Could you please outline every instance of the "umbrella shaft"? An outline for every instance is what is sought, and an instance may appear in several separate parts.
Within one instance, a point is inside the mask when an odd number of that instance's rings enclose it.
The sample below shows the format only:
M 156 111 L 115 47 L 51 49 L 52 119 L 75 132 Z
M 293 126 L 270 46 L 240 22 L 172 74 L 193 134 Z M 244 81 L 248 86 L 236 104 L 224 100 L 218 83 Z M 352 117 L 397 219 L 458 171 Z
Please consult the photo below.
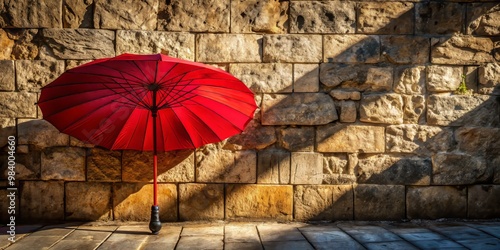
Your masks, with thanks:
M 154 200 L 154 206 L 158 206 L 157 197 L 158 190 L 157 177 L 157 148 L 156 127 L 157 110 L 156 101 L 156 95 L 157 93 L 155 89 L 153 92 L 153 106 L 151 112 L 152 110 L 153 126 L 153 144 L 154 164 L 153 168 L 154 186 L 154 196 L 153 194 Z

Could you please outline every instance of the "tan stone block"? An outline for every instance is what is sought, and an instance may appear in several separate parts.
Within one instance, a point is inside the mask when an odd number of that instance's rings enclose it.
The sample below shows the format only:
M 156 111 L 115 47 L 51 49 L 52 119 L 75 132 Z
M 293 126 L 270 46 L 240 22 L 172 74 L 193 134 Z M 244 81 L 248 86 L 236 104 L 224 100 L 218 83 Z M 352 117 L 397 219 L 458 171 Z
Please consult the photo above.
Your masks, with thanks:
M 262 46 L 262 35 L 244 34 L 199 34 L 196 38 L 196 43 L 197 53 L 196 55 L 197 61 L 209 63 L 228 62 L 246 62 L 250 63 L 255 62 L 261 62 Z
M 389 91 L 392 89 L 393 79 L 393 67 L 384 67 L 368 65 L 337 64 L 329 63 L 325 63 L 320 65 L 320 80 L 322 84 L 328 87 L 335 87 L 337 86 L 348 91 L 374 91 L 378 92 L 383 91 Z
M 15 89 L 15 78 L 14 61 L 10 60 L 0 60 L 0 91 L 14 91 Z M 1 32 L 0 35 L 1 37 Z
M 94 7 L 94 27 L 97 29 L 125 29 L 152 30 L 156 29 L 157 25 L 158 4 L 158 0 L 129 1 L 125 0 L 109 0 L 107 1 L 96 1 Z
M 454 138 L 457 144 L 457 148 L 459 151 L 467 153 L 473 155 L 500 155 L 500 128 L 493 128 L 471 127 L 461 127 L 456 129 Z
M 295 92 L 319 92 L 319 68 L 318 64 L 294 64 L 294 68 L 293 77 L 294 77 L 293 90 Z
M 427 73 L 426 71 L 427 81 L 427 90 L 435 92 L 446 92 L 455 91 L 459 86 L 462 80 L 462 75 L 464 74 L 462 66 L 446 66 L 432 65 L 427 67 Z
M 478 85 L 480 85 L 478 81 L 479 77 L 479 66 L 474 65 L 472 66 L 464 66 L 465 83 L 466 87 L 470 94 L 477 93 L 483 94 L 494 93 L 491 91 L 495 91 L 493 88 L 490 92 L 486 91 L 478 92 Z M 499 91 L 500 94 L 500 88 L 497 88 L 496 91 Z
M 411 36 L 381 36 L 381 52 L 386 61 L 397 64 L 421 64 L 429 62 L 429 51 L 430 49 L 429 40 L 427 37 Z
M 255 93 L 275 93 L 292 92 L 293 85 L 292 74 L 293 76 L 292 64 L 273 63 L 269 64 L 231 64 L 229 72 L 243 82 Z
M 272 184 L 290 184 L 290 173 L 291 159 L 290 152 L 283 150 L 271 148 L 264 150 L 258 152 L 258 161 L 257 165 L 258 169 L 258 176 L 257 183 Z
M 403 103 L 404 103 L 403 110 L 403 122 L 406 123 L 412 123 L 416 124 L 423 123 L 425 118 L 424 114 L 425 110 L 425 96 L 421 95 L 402 95 Z
M 467 7 L 467 34 L 482 36 L 496 36 L 500 35 L 500 6 L 495 3 L 468 3 L 466 9 Z
M 416 23 L 415 28 L 417 34 L 451 34 L 461 32 L 464 24 L 464 19 L 465 5 L 461 3 L 437 2 L 422 2 L 415 4 L 416 20 L 415 18 Z
M 66 183 L 65 194 L 66 199 L 65 202 L 65 218 L 69 220 L 91 221 L 102 220 L 106 221 L 112 219 L 111 202 L 111 184 L 107 183 L 72 182 Z
M 118 30 L 116 36 L 116 53 L 119 54 L 128 53 L 147 54 L 160 53 L 167 50 L 169 56 L 183 59 L 193 61 L 195 60 L 195 35 L 193 34 L 175 32 L 153 31 Z
M 323 180 L 323 165 L 322 158 L 321 154 L 316 153 L 312 152 L 291 152 L 291 184 L 321 184 Z
M 399 185 L 373 185 L 363 184 L 354 186 L 354 217 L 358 220 L 400 220 L 405 218 L 405 186 Z
M 286 221 L 292 220 L 293 206 L 293 187 L 289 185 L 252 185 L 230 184 L 226 188 L 226 218 L 233 220 L 271 219 L 273 220 Z
M 119 151 L 112 151 L 104 149 L 98 148 L 91 148 L 87 156 L 87 181 L 121 181 L 122 179 L 121 172 L 122 174 L 121 163 L 122 153 Z
M 135 183 L 126 183 L 122 182 L 113 184 L 113 208 L 114 220 L 129 221 L 149 221 L 151 216 L 151 207 L 153 204 L 153 184 Z M 175 184 L 158 184 L 158 201 L 160 221 L 164 222 L 177 220 L 177 189 Z
M 36 3 L 29 0 L 18 0 L 20 1 L 6 2 L 4 4 L 4 8 L 0 9 L 0 27 L 27 28 L 61 28 L 61 8 L 60 8 L 62 0 L 36 2 Z
M 491 38 L 466 36 L 455 35 L 450 38 L 431 38 L 431 62 L 436 64 L 474 65 L 494 62 L 495 60 L 491 52 L 494 50 L 494 44 Z
M 57 181 L 48 182 L 42 181 L 26 181 L 21 183 L 22 188 L 20 194 L 19 206 L 23 219 L 36 221 L 53 220 L 57 220 L 62 221 L 64 218 L 64 183 Z
M 47 148 L 42 151 L 41 158 L 41 180 L 62 180 L 85 181 L 85 150 L 81 148 L 69 147 L 54 147 L 52 148 Z
M 6 60 L 11 59 L 11 56 L 12 50 L 14 46 L 14 42 L 3 29 L 0 29 L 0 60 Z M 0 25 L 2 21 L 0 18 Z M 3 27 L 1 24 L 0 27 Z
M 258 120 L 252 120 L 245 128 L 243 132 L 237 135 L 231 137 L 227 139 L 227 143 L 224 145 L 224 149 L 233 150 L 263 149 L 273 144 L 277 141 L 276 135 L 275 128 L 271 126 L 262 126 Z
M 241 0 L 237 1 L 231 1 L 231 33 L 251 33 L 255 32 L 272 33 L 285 33 L 288 27 L 288 13 L 289 1 L 282 1 L 266 0 L 262 1 L 254 0 Z
M 351 35 L 326 35 L 324 38 L 324 62 L 354 63 L 376 63 L 380 61 L 380 37 L 375 36 L 356 34 Z
M 466 189 L 461 187 L 441 186 L 417 187 L 413 187 L 409 186 L 406 195 L 407 213 L 408 219 L 429 219 L 452 218 L 464 218 L 466 215 L 467 197 L 466 199 L 467 193 Z
M 15 118 L 0 118 L 0 148 L 2 148 L 7 145 L 9 136 L 16 136 L 16 122 Z M 19 142 L 19 138 L 17 142 L 18 144 Z
M 500 185 L 476 185 L 468 187 L 467 197 L 468 196 L 467 203 L 467 217 L 477 219 L 490 219 L 498 217 L 498 214 L 500 214 L 500 206 L 497 205 L 500 204 L 499 196 L 500 198 Z
M 295 1 L 290 2 L 290 33 L 354 33 L 355 22 L 356 18 L 355 7 L 355 2 L 321 1 L 305 1 L 303 2 Z
M 292 152 L 297 151 L 313 151 L 314 147 L 314 140 L 315 132 L 313 127 L 291 127 L 287 128 L 280 129 L 280 145 L 284 148 Z
M 414 26 L 414 6 L 412 3 L 404 2 L 368 2 L 366 3 L 360 3 L 357 9 L 358 22 L 357 23 L 357 32 L 361 33 L 380 34 L 413 34 Z
M 224 184 L 179 184 L 179 214 L 180 220 L 224 220 Z
M 289 34 L 285 35 L 265 35 L 263 45 L 264 49 L 263 60 L 265 62 L 282 62 L 305 63 L 314 63 L 321 62 L 322 58 L 322 37 L 319 35 L 296 35 Z
M 339 100 L 360 100 L 361 98 L 361 93 L 358 91 L 339 90 L 333 90 L 329 93 L 334 99 Z
M 393 125 L 386 127 L 386 143 L 387 151 L 398 153 L 410 153 L 420 155 L 430 155 L 437 152 L 446 152 L 452 148 L 453 140 L 453 133 L 451 129 L 444 127 L 430 126 L 411 124 L 404 124 L 400 125 Z
M 64 71 L 64 61 L 51 61 L 37 60 L 33 61 L 27 60 L 17 60 L 16 63 L 16 71 L 17 85 L 18 89 L 22 91 L 39 92 L 41 88 L 47 85 L 61 75 Z
M 353 220 L 353 190 L 351 185 L 299 185 L 295 187 L 294 196 L 294 218 L 299 221 L 322 220 Z
M 403 109 L 403 100 L 400 94 L 372 94 L 370 95 L 363 95 L 360 105 L 360 121 L 365 122 L 373 123 L 377 123 L 396 124 L 403 123 L 403 118 L 404 114 Z
M 478 67 L 479 90 L 479 94 L 500 94 L 500 63 L 489 63 Z
M 357 110 L 356 103 L 353 101 L 341 101 L 340 108 L 340 122 L 346 122 L 351 123 L 356 121 L 357 117 Z
M 323 157 L 323 184 L 334 184 L 338 185 L 347 184 L 352 184 L 356 183 L 356 177 L 354 174 L 354 168 L 357 164 L 357 157 L 353 157 L 353 154 L 350 154 L 347 158 L 345 154 L 324 154 Z
M 13 39 L 15 43 L 12 49 L 12 53 L 10 56 L 11 59 L 32 60 L 38 59 L 40 42 L 38 38 L 39 38 L 39 34 L 41 29 L 11 29 L 7 30 L 9 38 Z M 39 59 L 45 59 L 40 57 Z
M 370 153 L 385 152 L 385 133 L 383 127 L 367 126 L 351 125 L 347 126 L 347 125 L 338 124 L 336 125 L 328 125 L 317 128 L 316 141 L 316 147 L 319 152 L 357 152 Z
M 93 22 L 93 1 L 68 0 L 64 0 L 62 7 L 62 18 L 63 28 L 92 28 Z
M 15 163 L 15 176 L 16 180 L 40 180 L 41 162 L 41 151 L 35 150 L 33 146 L 23 145 L 16 145 Z M 5 160 L 1 166 L 2 170 L 1 177 L 7 180 L 8 174 L 8 162 L 9 161 Z M 2 159 L 7 159 L 9 155 L 7 151 L 3 151 L 5 152 L 0 153 L 0 156 Z
M 484 157 L 475 156 L 461 153 L 436 153 L 432 158 L 433 171 L 432 184 L 439 185 L 465 185 L 477 183 L 483 183 L 492 178 L 493 176 L 493 169 L 489 168 Z
M 229 32 L 230 22 L 229 24 L 231 9 L 229 0 L 213 1 L 190 1 L 174 0 L 172 1 L 159 1 L 158 24 L 158 30 L 179 31 L 202 32 Z
M 36 93 L 31 93 L 23 91 L 21 92 L 0 92 L 0 117 L 9 118 L 36 118 L 37 108 L 36 104 L 37 98 Z
M 18 132 L 18 143 L 22 145 L 23 144 L 28 144 L 33 145 L 37 149 L 43 149 L 48 147 L 59 146 L 68 146 L 69 140 L 68 135 L 61 133 L 51 124 L 47 120 L 29 119 L 19 119 L 17 128 Z
M 394 92 L 401 94 L 415 95 L 425 94 L 425 90 L 426 76 L 425 66 L 403 66 L 395 68 L 395 72 L 394 87 Z

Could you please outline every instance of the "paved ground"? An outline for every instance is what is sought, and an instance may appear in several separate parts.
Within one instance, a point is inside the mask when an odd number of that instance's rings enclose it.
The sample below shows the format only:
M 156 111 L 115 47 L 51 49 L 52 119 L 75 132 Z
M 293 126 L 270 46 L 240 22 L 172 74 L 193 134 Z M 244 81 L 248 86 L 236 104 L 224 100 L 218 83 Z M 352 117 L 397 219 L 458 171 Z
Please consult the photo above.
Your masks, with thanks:
M 476 249 L 480 250 L 495 249 L 500 249 L 500 221 L 483 221 L 479 222 L 463 221 L 421 221 L 417 222 L 342 222 L 322 224 L 288 223 L 284 224 L 276 223 L 175 223 L 165 223 L 159 235 L 151 235 L 146 224 L 124 224 L 120 225 L 79 223 L 52 225 L 34 225 L 16 226 L 16 243 L 9 243 L 6 227 L 2 227 L 0 238 L 0 248 L 9 250 L 22 249 L 76 249 L 80 250 L 91 249 L 236 249 L 284 249 L 288 250 L 299 249 L 440 249 Z

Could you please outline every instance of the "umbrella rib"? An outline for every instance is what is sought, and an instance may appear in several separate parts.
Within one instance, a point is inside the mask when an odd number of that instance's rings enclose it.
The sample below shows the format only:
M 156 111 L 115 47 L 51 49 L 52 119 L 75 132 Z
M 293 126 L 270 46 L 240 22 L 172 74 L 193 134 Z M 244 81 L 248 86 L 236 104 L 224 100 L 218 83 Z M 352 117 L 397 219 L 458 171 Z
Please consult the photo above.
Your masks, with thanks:
M 180 63 L 174 63 L 174 65 L 166 72 L 165 73 L 160 79 L 158 82 L 159 83 L 163 83 L 163 79 L 169 74 L 170 74 L 170 72 Z
M 192 148 L 196 148 L 191 137 L 190 133 L 187 131 L 185 126 L 184 125 L 184 124 L 178 115 L 174 110 L 175 109 L 172 109 L 172 113 L 175 115 L 182 125 L 181 127 L 189 137 L 189 140 Z M 177 135 L 176 138 L 178 138 Z M 174 132 L 173 134 L 175 134 Z
M 129 72 L 116 69 L 102 64 L 99 64 L 95 66 L 98 66 L 116 71 L 120 73 L 123 76 L 121 73 L 124 73 L 136 79 L 137 79 L 138 82 L 137 83 L 141 85 L 148 82 L 146 82 L 142 79 L 141 79 L 135 75 L 134 74 L 130 74 Z M 147 77 L 144 74 L 144 73 L 141 69 L 136 63 L 135 61 L 131 61 L 134 65 L 143 75 L 146 79 L 147 81 Z M 130 61 L 125 61 L 129 64 L 130 64 Z M 126 80 L 125 77 L 124 80 Z
M 209 130 L 212 134 L 213 135 L 219 139 L 219 140 L 223 140 L 213 131 L 213 129 L 208 126 L 205 122 L 198 117 L 195 113 L 185 106 L 181 104 L 181 106 L 182 106 L 188 111 L 192 114 L 193 114 L 194 117 Z M 191 141 L 193 141 L 192 138 Z
M 66 73 L 71 74 L 78 74 L 85 75 L 102 77 L 109 78 L 117 78 L 108 74 L 100 74 L 88 72 L 75 72 L 69 71 Z M 143 82 L 142 79 L 137 78 L 132 75 L 130 75 L 138 80 L 137 82 L 132 81 L 130 81 L 135 83 L 139 86 L 142 86 Z M 104 65 L 94 65 L 103 67 L 107 69 L 111 69 L 120 73 L 123 72 L 112 68 L 103 66 Z M 122 79 L 125 80 L 127 79 Z
M 130 61 L 134 64 L 134 65 L 144 77 L 145 80 L 146 78 L 146 81 L 148 80 L 148 78 L 145 74 L 144 72 L 139 66 L 135 60 Z M 144 83 L 147 85 L 150 82 L 147 82 L 142 81 Z
M 112 113 L 112 114 L 106 117 L 101 121 L 100 120 L 99 125 L 103 124 L 107 124 L 107 121 L 115 114 L 120 110 L 120 108 L 116 108 Z M 102 127 L 99 127 L 99 128 L 95 130 L 89 138 L 93 137 L 97 135 L 100 135 L 106 132 L 107 132 L 107 128 L 105 131 Z M 116 138 L 115 139 L 116 141 Z
M 129 148 L 130 143 L 132 139 L 132 136 L 128 136 L 129 139 L 128 140 L 126 145 L 128 145 L 124 148 Z M 133 111 L 132 111 L 127 118 L 124 124 L 125 124 L 129 121 L 132 116 Z M 134 133 L 133 131 L 132 135 L 135 134 L 136 131 L 138 127 L 138 123 L 136 123 L 136 125 L 134 129 Z M 122 126 L 121 130 L 119 131 L 118 136 L 120 135 L 125 127 L 126 126 Z M 114 148 L 117 142 L 115 139 L 115 142 L 113 144 L 113 148 Z
M 211 109 L 208 109 L 212 111 L 220 117 L 225 120 L 238 130 L 243 131 L 243 130 L 237 127 L 229 120 L 225 117 Z M 221 104 L 236 111 L 237 112 L 246 116 L 247 116 L 247 115 L 236 109 L 232 108 L 232 107 L 222 103 L 219 104 Z M 201 104 L 198 102 L 194 100 L 192 101 L 196 103 L 199 105 L 206 107 L 206 106 Z M 210 99 L 209 97 L 208 99 Z
M 151 116 L 149 113 L 149 111 L 146 119 L 146 129 L 144 130 L 144 134 L 142 138 L 144 138 L 144 140 L 142 144 L 142 146 L 143 152 L 144 150 L 146 147 L 145 148 L 146 138 L 145 140 L 148 129 L 148 126 L 149 120 Z
M 143 104 L 146 108 L 147 106 L 147 104 L 141 99 L 137 96 L 132 93 L 133 92 L 128 91 L 126 92 L 131 94 L 131 96 L 135 98 L 135 101 L 128 97 L 117 92 L 113 89 L 108 88 L 109 90 L 114 92 L 114 93 L 119 95 L 124 98 L 128 100 L 132 103 Z M 107 88 L 106 84 L 105 87 Z

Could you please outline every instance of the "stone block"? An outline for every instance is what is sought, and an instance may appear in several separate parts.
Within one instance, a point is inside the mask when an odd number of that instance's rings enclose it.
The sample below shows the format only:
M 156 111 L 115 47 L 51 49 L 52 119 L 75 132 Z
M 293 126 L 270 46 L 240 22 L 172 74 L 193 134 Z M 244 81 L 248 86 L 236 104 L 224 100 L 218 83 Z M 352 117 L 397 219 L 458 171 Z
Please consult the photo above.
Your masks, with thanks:
M 479 66 L 473 65 L 471 66 L 464 66 L 465 83 L 466 87 L 469 92 L 468 94 L 477 93 L 478 93 L 478 84 L 479 86 L 478 80 L 479 76 L 478 72 L 479 70 Z M 487 92 L 482 92 L 485 93 Z
M 199 34 L 196 38 L 196 43 L 197 53 L 196 55 L 197 61 L 209 63 L 240 62 L 261 62 L 262 46 L 262 35 L 246 34 Z
M 353 35 L 324 35 L 324 62 L 349 63 L 376 63 L 380 61 L 380 37 L 371 35 L 351 34 Z
M 17 118 L 15 117 L 24 118 L 36 118 L 37 114 L 37 107 L 35 103 L 37 102 L 37 97 L 36 93 L 31 93 L 23 91 L 21 92 L 0 92 L 0 117 L 9 118 Z
M 426 78 L 427 76 L 427 90 L 433 92 L 452 92 L 456 90 L 459 86 L 462 80 L 462 75 L 464 74 L 462 66 L 446 66 L 432 65 L 427 67 Z
M 332 2 L 308 1 L 303 2 L 295 1 L 290 2 L 290 33 L 355 33 L 355 26 L 356 18 L 355 7 L 356 7 L 354 2 L 346 2 L 330 1 Z
M 467 204 L 467 217 L 475 219 L 490 219 L 497 218 L 500 213 L 500 206 L 497 205 L 500 204 L 500 185 L 476 185 L 468 187 L 467 197 L 468 195 Z
M 14 91 L 15 89 L 15 74 L 14 61 L 10 60 L 0 60 L 0 91 Z
M 46 120 L 30 119 L 19 119 L 17 128 L 18 134 L 18 143 L 21 145 L 27 145 L 25 144 L 33 145 L 37 149 L 43 149 L 48 147 L 61 146 L 68 146 L 69 140 L 68 135 L 59 132 L 57 128 L 56 128 Z
M 297 185 L 294 191 L 294 218 L 300 221 L 329 220 L 352 220 L 354 207 L 353 206 L 353 190 L 351 185 Z
M 459 153 L 437 153 L 432 158 L 433 171 L 432 184 L 439 185 L 465 185 L 485 182 L 493 177 L 493 169 L 489 168 L 484 158 L 467 154 Z
M 360 121 L 365 122 L 373 123 L 377 123 L 396 124 L 403 123 L 403 100 L 400 94 L 372 94 L 370 95 L 363 95 L 360 105 Z
M 361 98 L 361 93 L 358 91 L 340 90 L 333 90 L 329 93 L 334 99 L 339 100 L 360 100 Z
M 32 146 L 24 145 L 16 145 L 15 164 L 15 176 L 16 180 L 40 180 L 41 156 L 41 151 L 35 150 Z M 0 176 L 6 180 L 8 175 L 7 169 L 8 167 L 8 161 L 4 160 L 0 166 Z M 5 151 L 0 153 L 0 157 L 3 159 L 7 159 L 9 155 L 7 151 Z
M 429 62 L 429 54 L 430 46 L 428 37 L 414 36 L 381 36 L 381 52 L 386 61 L 396 64 L 423 64 Z
M 115 56 L 115 47 L 114 43 L 115 37 L 115 32 L 110 30 L 90 29 L 42 29 L 42 49 L 40 57 L 46 58 L 67 59 L 94 59 L 106 57 L 111 57 Z
M 495 3 L 468 3 L 466 9 L 467 7 L 467 23 L 467 34 L 479 36 L 496 36 L 500 35 L 500 6 Z
M 68 0 L 63 0 L 62 11 L 62 18 L 63 28 L 93 28 L 93 1 Z
M 293 69 L 294 67 L 293 78 L 294 78 L 293 89 L 294 92 L 319 92 L 319 68 L 318 64 L 294 64 Z
M 372 156 L 360 157 L 355 172 L 357 177 L 358 183 L 369 184 L 401 185 L 429 185 L 432 172 L 432 167 L 430 158 L 412 157 L 395 157 L 387 155 L 376 155 Z
M 426 76 L 425 66 L 402 66 L 395 68 L 394 91 L 395 93 L 411 95 L 418 95 L 425 94 L 425 90 Z
M 291 184 L 321 184 L 323 179 L 323 163 L 321 154 L 316 153 L 312 152 L 291 152 Z
M 95 1 L 94 10 L 94 27 L 97 29 L 106 29 L 115 30 L 119 29 L 142 30 L 152 30 L 156 29 L 157 25 L 158 6 L 159 0 L 142 0 L 138 1 L 116 0 L 103 0 L 101 1 Z
M 179 216 L 180 220 L 224 220 L 224 184 L 193 184 L 179 184 Z
M 145 54 L 161 53 L 163 51 L 167 51 L 169 56 L 183 59 L 193 61 L 195 60 L 195 35 L 193 34 L 173 32 L 153 31 L 118 30 L 116 37 L 116 54 L 130 53 Z
M 79 181 L 85 181 L 85 149 L 72 147 L 54 147 L 52 148 L 47 148 L 42 151 L 41 158 L 41 180 L 56 180 Z
M 466 214 L 467 198 L 467 192 L 465 188 L 446 186 L 415 187 L 409 186 L 406 195 L 407 213 L 408 219 L 429 219 L 452 218 L 465 218 Z
M 451 37 L 431 38 L 431 62 L 434 64 L 471 65 L 475 65 L 493 62 L 495 61 L 492 52 L 494 48 L 494 44 L 491 38 L 466 36 L 455 35 Z
M 10 59 L 33 60 L 38 59 L 39 51 L 39 42 L 40 44 L 39 35 L 41 29 L 10 29 L 6 31 L 8 32 L 8 37 L 14 40 L 14 44 L 13 47 L 10 47 L 10 44 L 7 44 L 6 50 L 11 49 Z
M 43 221 L 47 220 L 58 221 L 56 220 L 62 221 L 64 218 L 64 183 L 57 181 L 46 182 L 44 181 L 25 181 L 21 183 L 22 188 L 20 194 L 20 198 L 19 203 L 22 219 L 28 221 Z
M 289 128 L 284 128 L 280 130 L 280 146 L 288 150 L 293 152 L 300 151 L 313 151 L 314 147 L 314 138 L 315 134 L 314 127 L 287 127 Z
M 414 4 L 407 2 L 367 2 L 365 3 L 360 3 L 357 9 L 357 14 L 358 18 L 357 25 L 357 33 L 382 34 L 413 34 L 414 28 Z
M 273 63 L 269 64 L 255 64 L 231 64 L 229 72 L 244 83 L 255 93 L 275 93 L 292 92 L 293 86 L 293 73 L 292 64 Z
M 350 184 L 354 184 L 356 181 L 356 177 L 354 174 L 354 168 L 357 164 L 357 156 L 352 156 L 356 154 L 351 154 L 347 158 L 345 154 L 323 154 L 323 184 L 333 184 L 337 185 Z
M 112 195 L 114 220 L 129 221 L 149 221 L 151 216 L 151 207 L 153 203 L 153 184 L 135 183 L 129 183 L 122 182 L 118 183 L 114 183 Z M 178 216 L 177 211 L 177 189 L 175 184 L 158 184 L 158 201 L 160 221 L 164 222 L 171 221 L 177 221 Z
M 0 60 L 6 60 L 11 59 L 12 50 L 14 46 L 14 40 L 10 38 L 9 38 L 8 34 L 5 30 L 1 29 L 0 30 Z M 0 27 L 2 27 L 1 24 Z
M 423 2 L 415 4 L 416 20 L 416 34 L 452 34 L 461 32 L 464 22 L 465 4 L 461 3 L 439 2 Z
M 283 150 L 270 148 L 270 149 L 263 150 L 258 152 L 258 164 L 257 162 L 258 172 L 257 183 L 270 184 L 290 184 L 290 175 L 291 159 L 290 152 Z
M 2 148 L 7 145 L 9 136 L 16 136 L 16 122 L 15 118 L 0 118 L 0 148 Z M 19 143 L 19 138 L 18 136 L 18 142 L 16 143 Z
M 457 148 L 459 151 L 467 153 L 472 155 L 481 156 L 500 155 L 500 128 L 493 128 L 471 127 L 461 127 L 455 130 L 454 138 L 457 144 Z
M 322 58 L 322 37 L 319 35 L 300 35 L 289 34 L 285 35 L 268 35 L 264 36 L 263 48 L 265 48 L 263 52 L 263 62 L 283 62 L 306 63 L 314 63 L 321 62 Z
M 328 87 L 336 87 L 352 91 L 388 91 L 392 89 L 393 79 L 393 68 L 368 65 L 359 65 L 339 64 L 325 63 L 320 65 L 320 80 L 322 84 Z
M 340 122 L 346 122 L 351 123 L 356 121 L 357 117 L 357 106 L 355 102 L 353 101 L 341 101 L 340 106 Z
M 179 31 L 202 32 L 229 32 L 230 23 L 230 15 L 231 9 L 229 0 L 213 1 L 203 0 L 205 1 L 188 2 L 180 0 L 175 0 L 171 1 L 159 1 L 158 24 L 158 30 Z
M 293 187 L 289 185 L 252 185 L 230 184 L 226 186 L 226 218 L 230 220 L 241 220 L 264 219 L 269 219 L 281 221 L 288 221 L 292 220 L 293 212 Z
M 64 61 L 56 61 L 34 60 L 35 61 L 27 60 L 17 60 L 16 63 L 16 68 L 17 88 L 22 91 L 36 92 L 40 92 L 41 87 L 43 87 L 47 85 L 61 75 L 64 71 Z
M 285 33 L 288 27 L 288 15 L 289 1 L 282 1 L 266 0 L 264 1 L 250 0 L 231 1 L 231 33 L 251 33 L 255 32 L 270 33 Z
M 211 144 L 199 149 L 196 154 L 196 170 L 197 182 L 207 182 L 230 183 L 256 183 L 257 159 L 256 152 L 252 150 L 236 151 L 232 151 L 223 149 L 221 144 Z
M 410 153 L 418 155 L 424 155 L 429 156 L 433 153 L 449 151 L 452 147 L 453 143 L 453 131 L 449 128 L 443 127 L 409 124 L 404 124 L 400 125 L 392 125 L 386 127 L 386 148 L 388 152 L 401 153 Z
M 332 99 L 329 95 L 322 93 L 294 93 L 292 94 L 277 94 L 273 95 L 265 94 L 264 96 L 262 108 L 262 125 L 319 125 L 329 123 L 338 119 L 334 103 Z
M 3 7 L 0 11 L 0 27 L 23 28 L 61 28 L 61 0 L 35 2 L 28 0 L 20 0 L 16 1 L 2 2 Z
M 326 125 L 317 128 L 316 135 L 316 147 L 319 152 L 350 152 L 354 153 L 358 152 L 369 153 L 385 152 L 385 132 L 383 127 L 352 125 L 347 125 L 337 124 L 335 125 Z
M 105 221 L 112 219 L 111 202 L 111 184 L 107 183 L 72 182 L 67 182 L 65 190 L 65 219 L 69 220 L 90 221 L 102 220 Z
M 275 128 L 271 126 L 262 126 L 258 120 L 252 120 L 245 128 L 243 132 L 237 135 L 233 136 L 228 139 L 226 144 L 224 145 L 224 149 L 233 150 L 263 149 L 275 143 L 277 139 Z
M 157 165 L 158 171 L 157 181 L 161 182 L 190 182 L 194 181 L 194 154 L 192 150 L 181 150 L 179 151 L 171 151 L 158 153 Z M 144 152 L 127 150 L 123 151 L 122 166 L 122 180 L 128 182 L 151 182 L 154 180 L 153 171 L 153 152 Z
M 479 84 L 478 89 L 480 94 L 491 94 L 495 95 L 500 94 L 500 63 L 489 63 L 478 67 L 478 78 Z
M 399 185 L 377 185 L 363 184 L 354 186 L 354 217 L 358 220 L 399 220 L 405 218 L 405 186 Z
M 414 124 L 423 123 L 425 118 L 424 114 L 425 110 L 425 97 L 422 95 L 402 95 L 404 105 L 403 108 L 403 122 L 406 123 L 412 123 Z
M 89 149 L 87 157 L 87 181 L 97 181 L 118 182 L 122 180 L 122 172 L 121 163 L 122 153 L 119 151 L 112 151 L 100 148 L 93 148 Z

